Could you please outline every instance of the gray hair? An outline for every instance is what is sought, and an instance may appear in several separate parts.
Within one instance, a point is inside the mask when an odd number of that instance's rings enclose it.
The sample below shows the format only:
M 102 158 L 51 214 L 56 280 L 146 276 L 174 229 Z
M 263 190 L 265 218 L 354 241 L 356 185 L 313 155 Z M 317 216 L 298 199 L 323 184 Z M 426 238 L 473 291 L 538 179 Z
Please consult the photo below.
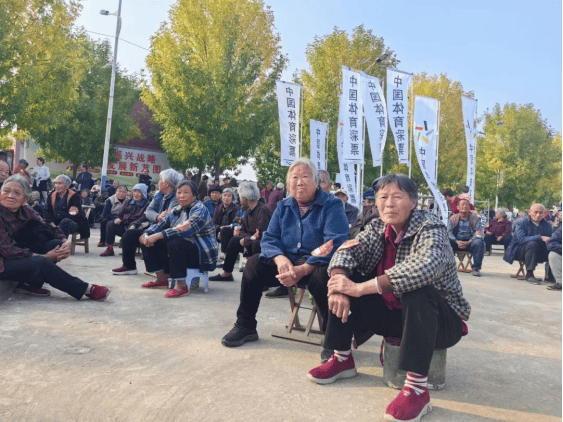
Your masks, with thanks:
M 503 209 L 498 209 L 497 212 L 502 213 L 500 214 L 504 217 L 502 218 L 507 218 L 507 214 L 505 210 Z
M 258 201 L 260 197 L 260 192 L 256 184 L 249 182 L 242 182 L 238 188 L 238 193 L 240 198 L 244 198 L 243 197 L 252 202 Z
M 541 207 L 543 212 L 545 212 L 546 208 L 543 204 L 539 203 L 535 203 L 530 206 L 530 209 L 535 206 L 537 206 Z
M 23 188 L 26 199 L 28 201 L 31 197 L 31 191 L 32 193 L 31 187 L 29 183 L 25 178 L 18 174 L 9 177 L 3 182 L 3 186 L 11 182 L 15 182 L 19 183 L 22 187 Z
M 160 178 L 165 182 L 169 182 L 169 183 L 173 189 L 175 189 L 179 183 L 181 179 L 180 178 L 180 174 L 176 171 L 175 170 L 170 168 L 170 169 L 163 170 L 159 175 Z
M 407 176 L 403 174 L 397 173 L 391 173 L 393 174 L 388 174 L 378 179 L 377 184 L 375 190 L 376 197 L 379 190 L 389 185 L 394 184 L 398 186 L 400 190 L 408 194 L 411 200 L 418 201 L 418 188 L 414 181 Z
M 116 188 L 116 192 L 117 191 L 121 189 L 124 189 L 127 193 L 128 189 L 125 185 L 120 185 Z
M 55 181 L 60 179 L 61 180 L 68 186 L 70 186 L 72 183 L 72 181 L 67 175 L 61 174 L 54 179 Z
M 309 167 L 313 175 L 315 181 L 317 186 L 321 183 L 319 172 L 316 167 L 314 163 L 309 159 L 305 157 L 302 157 L 292 163 L 288 170 L 286 178 L 286 185 L 289 186 L 289 182 L 291 171 L 296 167 L 300 165 L 305 165 Z
M 235 197 L 233 189 L 229 188 L 224 188 L 221 194 L 222 195 L 226 193 L 231 195 L 231 198 L 234 202 L 235 198 Z
M 319 170 L 319 175 L 322 179 L 322 175 L 325 175 L 329 182 L 331 182 L 330 173 L 326 170 Z
M 196 197 L 196 200 L 198 195 L 197 189 L 197 185 L 196 187 L 195 182 L 189 179 L 184 179 L 180 181 L 177 186 L 177 189 L 179 189 L 184 186 L 189 186 L 192 192 L 192 195 Z

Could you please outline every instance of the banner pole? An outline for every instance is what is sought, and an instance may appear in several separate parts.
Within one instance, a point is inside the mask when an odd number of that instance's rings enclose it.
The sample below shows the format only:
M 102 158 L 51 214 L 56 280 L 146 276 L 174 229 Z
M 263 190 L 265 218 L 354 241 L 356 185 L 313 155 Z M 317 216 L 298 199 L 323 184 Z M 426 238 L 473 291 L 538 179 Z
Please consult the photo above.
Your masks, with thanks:
M 411 85 L 410 89 L 411 93 L 411 133 L 409 138 L 408 136 L 408 145 L 409 165 L 409 178 L 411 178 L 412 172 L 412 146 L 414 143 L 414 81 L 411 81 Z M 408 124 L 407 127 L 408 129 Z
M 385 101 L 386 103 L 387 100 L 385 96 L 385 79 L 387 78 L 382 78 L 381 82 L 382 86 L 383 101 Z M 383 175 L 383 159 L 384 147 L 381 153 L 381 160 L 380 173 L 380 177 L 384 176 Z M 388 144 L 387 143 L 385 138 L 384 142 L 386 143 L 384 145 Z M 388 124 L 389 124 L 388 120 L 387 123 Z M 386 117 L 387 119 L 389 118 L 387 117 Z
M 303 126 L 304 124 L 303 119 L 303 115 L 304 95 L 304 90 L 302 85 L 301 88 L 301 108 L 300 113 L 301 127 L 300 134 L 299 153 L 299 158 L 303 157 L 302 156 L 303 135 Z
M 437 185 L 438 179 L 438 164 L 439 160 L 438 155 L 439 148 L 440 128 L 440 113 L 441 101 L 438 101 L 437 120 L 437 124 L 436 143 L 436 147 L 435 168 L 435 179 Z
M 328 173 L 328 162 L 329 144 L 329 123 L 327 123 L 327 127 L 325 141 L 325 168 L 327 171 Z

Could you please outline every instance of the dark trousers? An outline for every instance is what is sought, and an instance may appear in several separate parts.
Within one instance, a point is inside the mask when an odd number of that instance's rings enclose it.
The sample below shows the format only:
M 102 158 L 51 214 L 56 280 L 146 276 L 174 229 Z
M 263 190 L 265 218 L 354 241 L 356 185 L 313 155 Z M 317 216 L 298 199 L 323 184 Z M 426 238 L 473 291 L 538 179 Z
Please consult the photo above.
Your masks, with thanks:
M 176 237 L 168 240 L 163 239 L 156 242 L 153 246 L 148 248 L 143 245 L 142 248 L 147 272 L 154 272 L 162 270 L 167 274 L 170 274 L 170 278 L 177 279 L 185 278 L 187 274 L 187 268 L 199 268 L 199 249 L 195 243 L 180 237 Z
M 109 246 L 113 246 L 116 236 L 123 236 L 127 229 L 123 222 L 119 224 L 115 224 L 114 221 L 109 221 L 106 226 L 106 241 Z
M 486 245 L 486 252 L 490 252 L 491 250 L 491 245 L 496 244 L 502 244 L 504 247 L 504 252 L 507 249 L 513 237 L 509 235 L 503 238 L 500 242 L 498 241 L 497 240 L 497 236 L 493 235 L 488 235 L 488 234 L 484 236 L 484 240 Z
M 350 298 L 351 304 L 351 314 L 345 324 L 331 312 L 329 313 L 324 345 L 326 349 L 343 351 L 350 350 L 353 333 L 363 328 L 383 337 L 393 337 L 401 339 L 399 359 L 399 368 L 406 371 L 410 371 L 422 375 L 427 376 L 434 349 L 452 348 L 461 338 L 462 334 L 461 319 L 438 293 L 432 285 L 403 294 L 401 300 L 403 309 L 389 309 L 381 295 L 376 294 L 363 296 L 358 298 Z
M 69 235 L 78 231 L 78 227 L 77 223 L 69 218 L 64 218 L 59 222 L 58 226 L 65 236 L 65 237 L 69 238 Z
M 137 249 L 140 245 L 139 239 L 142 234 L 144 230 L 142 229 L 129 229 L 123 234 L 122 239 L 122 257 L 123 265 L 128 269 L 136 269 L 135 253 Z M 168 270 L 167 274 L 170 272 Z
M 220 239 L 221 247 L 221 252 L 226 253 L 230 241 L 233 237 L 233 229 L 229 226 L 230 227 L 225 227 L 220 229 L 220 233 L 221 241 Z
M 106 242 L 106 227 L 108 223 L 108 222 L 113 221 L 111 218 L 102 218 L 100 222 L 100 242 Z
M 241 238 L 237 236 L 233 236 L 229 242 L 226 252 L 225 260 L 223 266 L 223 271 L 227 273 L 232 273 L 237 259 L 239 254 L 240 253 L 244 252 L 244 247 L 240 245 Z M 257 240 L 252 242 L 250 249 L 251 251 L 251 256 L 261 252 L 260 243 L 261 241 Z
M 259 255 L 257 254 L 248 259 L 244 271 L 241 284 L 240 303 L 237 313 L 237 324 L 250 329 L 256 329 L 257 323 L 256 316 L 264 287 L 276 287 L 281 285 L 275 276 L 278 275 L 277 265 L 263 264 L 259 262 Z M 309 275 L 300 280 L 298 286 L 307 286 L 315 301 L 323 318 L 323 325 L 326 324 L 326 318 L 328 313 L 327 286 L 329 277 L 327 271 L 327 266 L 319 266 Z
M 515 254 L 515 260 L 524 261 L 527 271 L 534 271 L 538 263 L 546 262 L 548 257 L 548 253 L 546 243 L 541 240 L 537 241 L 533 240 L 519 246 Z
M 69 274 L 45 257 L 37 256 L 33 256 L 25 258 L 4 260 L 4 272 L 0 272 L 0 280 L 9 280 L 27 284 L 35 288 L 41 288 L 44 283 L 48 283 L 53 287 L 66 293 L 80 301 L 86 291 L 88 284 L 80 279 Z

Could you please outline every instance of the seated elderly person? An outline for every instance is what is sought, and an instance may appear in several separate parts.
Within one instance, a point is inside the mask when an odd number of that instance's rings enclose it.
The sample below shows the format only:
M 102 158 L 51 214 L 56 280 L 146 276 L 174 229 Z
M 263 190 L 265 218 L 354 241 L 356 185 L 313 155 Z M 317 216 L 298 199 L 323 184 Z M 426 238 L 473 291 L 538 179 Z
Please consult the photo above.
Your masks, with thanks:
M 113 275 L 136 275 L 137 271 L 135 257 L 135 253 L 140 244 L 139 238 L 148 225 L 157 223 L 164 219 L 171 210 L 178 205 L 175 194 L 176 188 L 182 176 L 173 169 L 166 169 L 159 174 L 158 187 L 158 191 L 145 212 L 144 218 L 140 227 L 128 229 L 122 237 L 122 259 L 123 265 L 112 270 Z M 163 285 L 156 285 L 152 282 L 142 286 L 144 287 L 167 287 L 169 282 L 165 281 Z M 170 271 L 167 263 L 165 266 L 165 274 L 169 274 Z
M 132 199 L 126 202 L 116 219 L 107 223 L 106 228 L 106 235 L 107 249 L 99 255 L 102 256 L 114 256 L 113 246 L 116 236 L 123 236 L 128 229 L 135 229 L 139 228 L 145 219 L 145 211 L 150 203 L 147 197 L 147 188 L 145 184 L 139 183 L 133 187 L 132 194 Z
M 485 233 L 485 237 L 484 238 L 486 246 L 486 253 L 490 256 L 491 249 L 491 245 L 496 244 L 503 244 L 505 252 L 512 239 L 511 233 L 512 229 L 512 224 L 506 217 L 506 212 L 500 208 L 496 213 L 495 216 L 484 229 Z
M 548 258 L 551 271 L 552 271 L 555 280 L 555 284 L 550 286 L 546 288 L 550 290 L 555 290 L 562 291 L 562 229 L 560 225 L 554 232 L 551 238 L 547 243 L 547 248 L 549 252 Z
M 352 239 L 356 237 L 359 233 L 363 231 L 368 224 L 375 218 L 379 217 L 379 214 L 375 205 L 375 193 L 373 187 L 366 190 L 363 196 L 364 201 L 362 213 L 362 216 L 359 216 L 350 229 L 350 234 L 349 238 Z
M 47 206 L 45 214 L 45 221 L 53 227 L 58 226 L 67 237 L 72 233 L 79 232 L 81 238 L 90 238 L 90 228 L 87 220 L 81 205 L 80 195 L 72 189 L 70 189 L 71 179 L 65 175 L 60 175 L 55 178 L 53 183 L 54 189 L 47 200 Z
M 41 195 L 39 191 L 32 191 L 31 194 L 31 199 L 28 203 L 29 206 L 41 217 L 43 217 L 45 212 L 45 204 Z
M 234 231 L 234 235 L 229 241 L 223 266 L 223 272 L 213 277 L 208 278 L 212 281 L 234 281 L 232 274 L 236 261 L 240 253 L 246 249 L 250 256 L 261 253 L 260 242 L 263 233 L 267 230 L 272 214 L 270 210 L 266 205 L 259 202 L 260 192 L 255 184 L 242 182 L 238 190 L 242 208 L 247 208 L 246 214 L 239 229 Z
M 106 227 L 109 221 L 113 221 L 117 219 L 124 206 L 126 202 L 127 194 L 128 189 L 123 185 L 118 187 L 116 193 L 107 199 L 104 206 L 103 210 L 101 214 L 100 223 L 100 241 L 97 246 L 102 247 L 106 246 Z
M 213 219 L 217 207 L 221 204 L 221 198 L 222 188 L 214 185 L 208 190 L 209 199 L 205 200 L 204 204 L 208 209 Z
M 470 214 L 470 204 L 468 200 L 464 199 L 457 204 L 458 213 L 451 215 L 448 221 L 448 235 L 453 252 L 460 251 L 466 251 L 471 252 L 473 257 L 472 272 L 473 276 L 480 277 L 481 275 L 480 271 L 484 255 L 485 245 L 483 238 L 483 227 L 480 219 L 478 215 Z
M 248 341 L 258 341 L 256 316 L 264 287 L 272 287 L 282 285 L 288 288 L 298 285 L 307 285 L 317 304 L 324 322 L 328 314 L 327 291 L 327 266 L 332 256 L 331 242 L 336 250 L 345 240 L 349 234 L 348 222 L 341 201 L 319 188 L 320 178 L 316 167 L 308 158 L 297 159 L 290 167 L 287 176 L 287 184 L 290 196 L 277 204 L 268 227 L 261 240 L 261 254 L 254 255 L 248 259 L 243 273 L 239 307 L 237 313 L 237 319 L 233 329 L 223 337 L 222 344 L 228 347 L 237 347 Z M 315 251 L 321 247 L 327 247 L 331 252 L 320 258 Z
M 340 199 L 343 203 L 345 212 L 349 222 L 349 225 L 351 225 L 358 219 L 359 209 L 352 205 L 348 203 L 348 195 L 346 189 L 338 189 L 334 194 L 334 196 Z
M 190 287 L 186 281 L 187 269 L 198 269 L 202 271 L 213 271 L 216 266 L 218 251 L 214 225 L 208 210 L 197 198 L 197 187 L 195 182 L 191 180 L 182 180 L 178 185 L 176 192 L 176 198 L 178 205 L 161 220 L 146 230 L 140 239 L 142 246 L 144 259 L 147 271 L 156 274 L 157 279 L 154 285 L 163 286 L 163 282 L 168 282 L 164 268 L 168 266 L 170 271 L 169 277 L 176 285 L 165 294 L 165 298 L 176 298 L 188 295 Z
M 0 191 L 0 280 L 8 280 L 18 282 L 15 292 L 35 296 L 50 296 L 50 291 L 42 288 L 43 284 L 47 283 L 79 300 L 85 295 L 94 300 L 105 300 L 110 291 L 104 286 L 91 285 L 69 274 L 55 264 L 67 258 L 71 251 L 71 243 L 58 227 L 53 228 L 45 223 L 40 216 L 36 214 L 26 202 L 31 193 L 31 188 L 26 179 L 19 175 L 15 175 L 8 178 L 4 183 Z
M 538 263 L 542 263 L 547 261 L 548 257 L 547 243 L 552 235 L 552 229 L 551 224 L 543 219 L 545 208 L 542 204 L 533 204 L 530 209 L 527 216 L 514 223 L 513 238 L 503 258 L 507 262 L 511 264 L 516 260 L 525 262 L 526 270 L 525 280 L 534 284 L 541 284 L 541 279 L 535 278 L 534 271 Z
M 239 209 L 234 200 L 235 197 L 232 188 L 225 188 L 221 195 L 221 203 L 215 210 L 213 217 L 213 221 L 216 228 L 217 238 L 221 245 L 221 252 L 225 254 L 230 240 L 233 236 L 233 230 L 232 225 Z
M 323 347 L 334 350 L 334 354 L 327 363 L 313 369 L 308 374 L 308 378 L 319 384 L 329 384 L 341 378 L 355 377 L 357 372 L 351 350 L 353 335 L 359 345 L 374 334 L 400 339 L 399 369 L 407 371 L 407 378 L 402 390 L 386 409 L 385 419 L 397 421 L 417 421 L 432 409 L 427 388 L 427 376 L 434 350 L 452 347 L 461 339 L 465 325 L 463 321 L 469 318 L 470 306 L 463 296 L 461 284 L 457 276 L 455 260 L 449 244 L 446 228 L 433 213 L 416 209 L 418 198 L 417 185 L 406 176 L 401 174 L 390 174 L 381 178 L 376 188 L 376 204 L 380 215 L 355 239 L 346 241 L 334 254 L 329 266 L 328 301 L 330 312 Z

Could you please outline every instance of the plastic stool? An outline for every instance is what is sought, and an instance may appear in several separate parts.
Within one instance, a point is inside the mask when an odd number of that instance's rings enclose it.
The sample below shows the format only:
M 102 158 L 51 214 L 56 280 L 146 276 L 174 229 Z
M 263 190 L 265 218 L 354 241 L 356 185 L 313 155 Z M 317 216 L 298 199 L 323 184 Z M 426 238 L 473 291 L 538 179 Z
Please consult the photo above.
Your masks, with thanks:
M 198 269 L 187 269 L 186 281 L 190 280 L 190 291 L 194 287 L 199 288 L 199 279 L 203 279 L 204 285 L 204 292 L 206 293 L 209 291 L 208 286 L 208 271 L 202 272 Z

